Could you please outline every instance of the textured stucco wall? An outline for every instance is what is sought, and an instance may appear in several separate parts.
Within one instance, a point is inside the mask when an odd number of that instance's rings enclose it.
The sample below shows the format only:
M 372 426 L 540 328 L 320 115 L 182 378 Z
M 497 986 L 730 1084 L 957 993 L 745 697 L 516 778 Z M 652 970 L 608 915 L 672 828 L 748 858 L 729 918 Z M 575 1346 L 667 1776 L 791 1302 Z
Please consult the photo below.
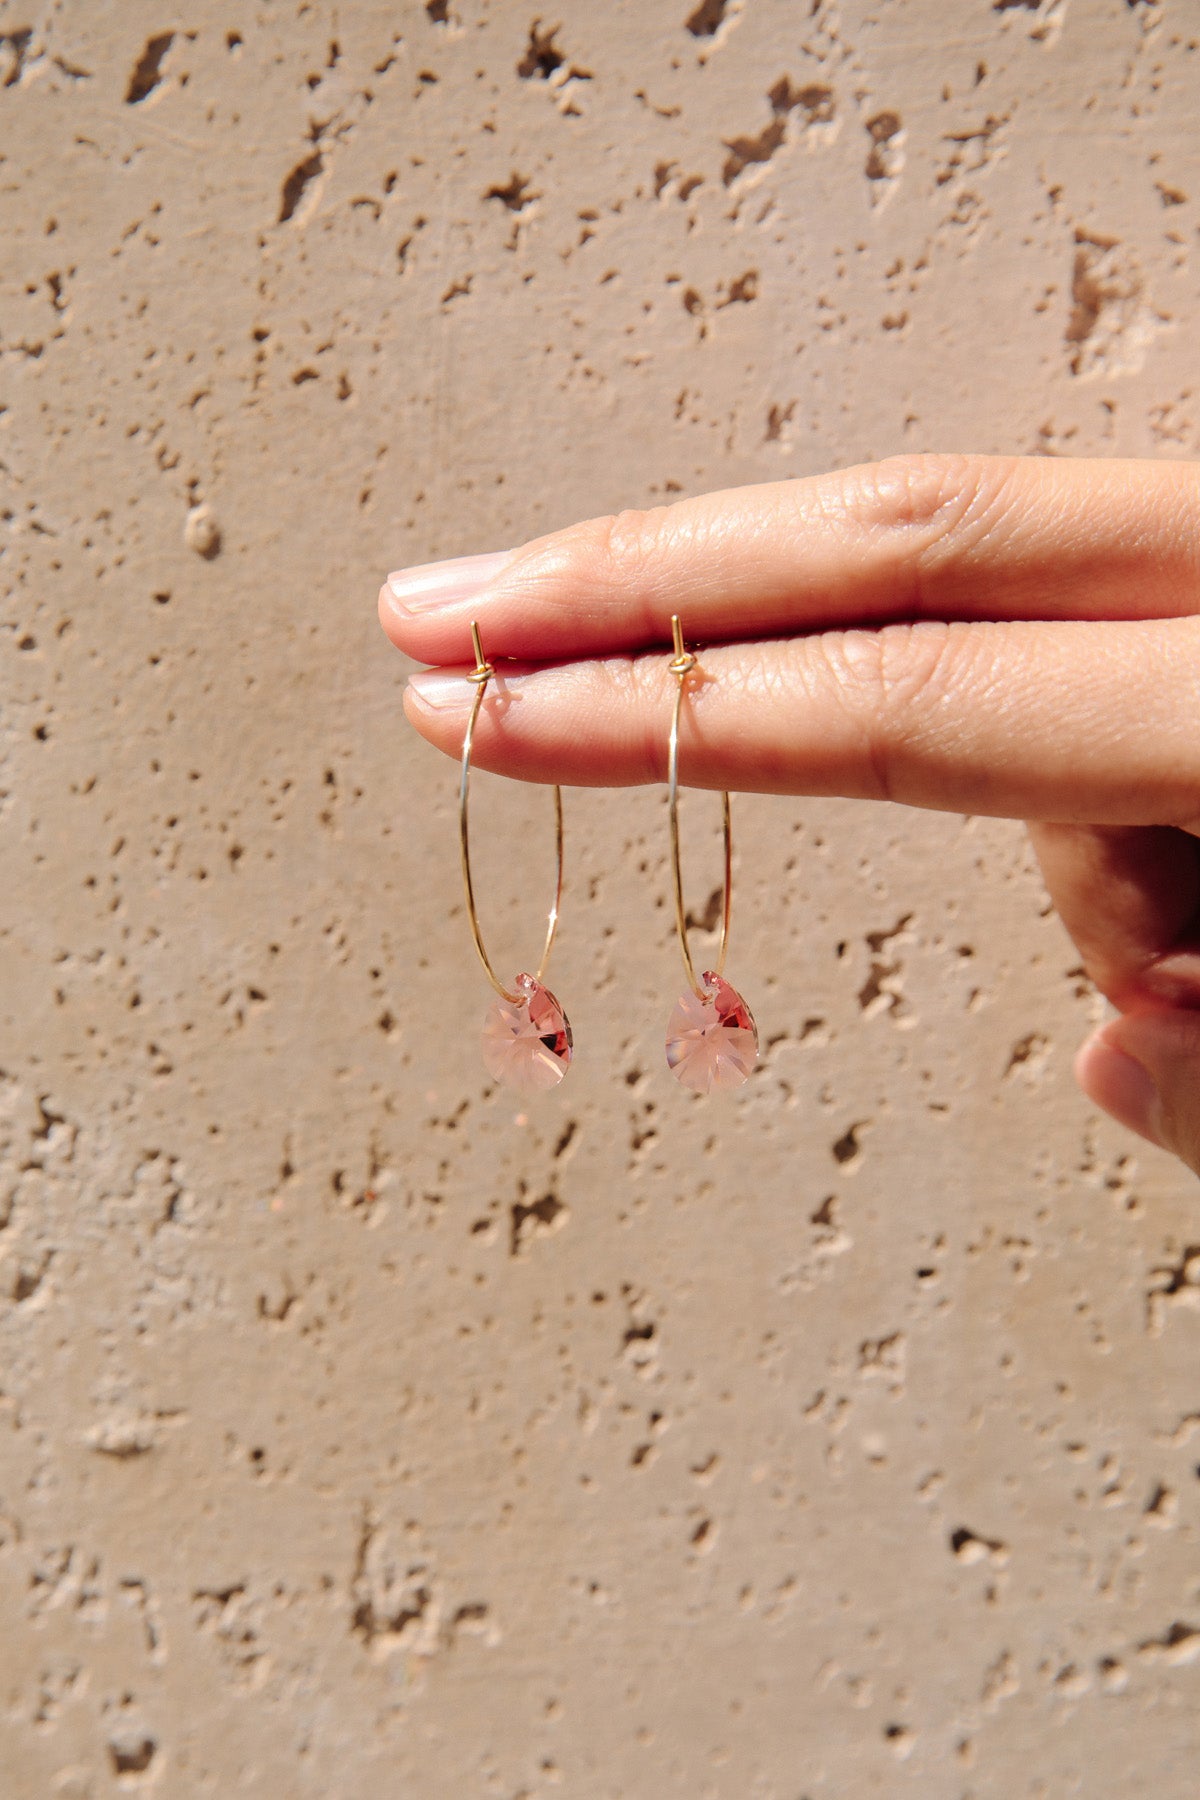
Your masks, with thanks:
M 504 545 L 603 510 L 915 448 L 1197 455 L 1200 7 L 1191 0 L 563 0 L 550 15 L 507 0 L 236 5 L 229 0 L 25 0 L 0 5 L 0 1783 L 3 1800 L 161 1796 L 810 1800 L 915 1793 L 932 1800 L 1186 1800 L 1200 1765 L 1200 1217 L 1193 1178 L 1093 1114 L 1069 1081 L 1071 1049 L 1101 1009 L 1043 895 L 1018 825 L 827 801 L 741 800 L 732 972 L 758 1014 L 766 1055 L 737 1100 L 691 1103 L 662 1066 L 661 1029 L 678 987 L 660 791 L 567 793 L 569 893 L 553 980 L 575 1024 L 578 1060 L 558 1093 L 519 1110 L 481 1076 L 475 1038 L 487 995 L 460 912 L 452 766 L 412 738 L 398 711 L 404 672 L 373 616 L 381 574 L 404 563 Z M 500 960 L 528 945 L 549 875 L 548 795 L 479 778 L 480 853 Z M 715 802 L 687 804 L 690 877 L 701 900 L 717 879 Z

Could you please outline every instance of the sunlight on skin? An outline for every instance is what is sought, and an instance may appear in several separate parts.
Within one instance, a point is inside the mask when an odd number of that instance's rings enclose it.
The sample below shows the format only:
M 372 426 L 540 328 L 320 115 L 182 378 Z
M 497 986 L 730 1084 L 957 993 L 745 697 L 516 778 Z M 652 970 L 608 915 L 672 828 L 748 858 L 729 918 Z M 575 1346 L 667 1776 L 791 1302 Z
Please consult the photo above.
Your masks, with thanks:
M 671 612 L 678 612 L 701 660 L 680 737 L 690 785 L 784 793 L 832 794 L 1026 818 L 1053 900 L 1093 979 L 1120 1012 L 1080 1050 L 1075 1072 L 1087 1095 L 1128 1127 L 1173 1150 L 1200 1173 L 1200 652 L 1200 464 L 949 455 L 898 458 L 814 477 L 738 488 L 577 524 L 508 551 L 476 553 L 390 575 L 380 593 L 380 619 L 393 644 L 429 670 L 412 675 L 404 701 L 410 722 L 436 747 L 457 758 L 473 690 L 465 679 L 473 618 L 499 671 L 477 728 L 477 765 L 536 782 L 618 786 L 664 779 Z

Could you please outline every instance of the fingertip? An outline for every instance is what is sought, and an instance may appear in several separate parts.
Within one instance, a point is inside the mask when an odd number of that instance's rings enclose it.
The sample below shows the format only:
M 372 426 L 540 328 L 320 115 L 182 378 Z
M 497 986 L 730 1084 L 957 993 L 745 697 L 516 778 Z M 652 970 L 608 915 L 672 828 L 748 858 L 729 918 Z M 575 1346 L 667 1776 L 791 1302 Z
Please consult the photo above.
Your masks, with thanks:
M 1102 1026 L 1081 1045 L 1074 1059 L 1074 1077 L 1083 1094 L 1120 1124 L 1158 1145 L 1162 1145 L 1159 1096 L 1154 1081 L 1142 1065 L 1112 1041 L 1111 1033 L 1122 1023 L 1118 1019 Z

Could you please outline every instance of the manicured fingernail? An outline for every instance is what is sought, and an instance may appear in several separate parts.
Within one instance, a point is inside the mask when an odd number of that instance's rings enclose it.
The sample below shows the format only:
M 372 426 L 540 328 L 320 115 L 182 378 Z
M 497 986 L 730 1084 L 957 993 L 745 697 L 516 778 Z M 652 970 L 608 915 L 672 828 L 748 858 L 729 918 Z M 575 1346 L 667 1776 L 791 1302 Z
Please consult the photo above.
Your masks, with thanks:
M 413 674 L 409 679 L 408 688 L 422 704 L 435 710 L 470 710 L 475 691 L 473 684 L 460 673 L 455 674 L 442 670 L 429 670 Z
M 1162 1107 L 1157 1085 L 1142 1064 L 1101 1036 L 1096 1036 L 1084 1046 L 1077 1059 L 1076 1072 L 1080 1085 L 1087 1095 L 1122 1124 L 1156 1143 L 1162 1144 Z
M 473 599 L 499 572 L 513 555 L 512 550 L 466 556 L 412 567 L 389 574 L 385 582 L 392 600 L 403 612 L 420 612 Z

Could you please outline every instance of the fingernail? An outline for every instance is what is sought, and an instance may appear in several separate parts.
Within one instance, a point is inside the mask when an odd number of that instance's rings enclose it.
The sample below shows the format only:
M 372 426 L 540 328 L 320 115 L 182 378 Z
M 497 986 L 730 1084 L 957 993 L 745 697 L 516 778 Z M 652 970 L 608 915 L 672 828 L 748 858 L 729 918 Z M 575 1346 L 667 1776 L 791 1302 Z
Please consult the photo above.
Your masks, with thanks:
M 1143 977 L 1147 991 L 1156 1001 L 1169 1007 L 1193 1010 L 1200 1007 L 1200 957 L 1194 949 L 1166 953 L 1146 969 Z
M 419 612 L 473 599 L 499 572 L 510 559 L 512 550 L 453 558 L 393 572 L 386 577 L 386 587 L 398 608 L 406 612 Z
M 413 674 L 408 681 L 408 689 L 424 705 L 436 710 L 468 710 L 474 698 L 474 686 L 461 674 L 452 674 L 443 670 L 430 670 Z
M 1089 1040 L 1082 1049 L 1076 1062 L 1076 1076 L 1084 1092 L 1120 1123 L 1158 1144 L 1163 1144 L 1161 1099 L 1155 1082 L 1143 1065 L 1100 1035 Z

